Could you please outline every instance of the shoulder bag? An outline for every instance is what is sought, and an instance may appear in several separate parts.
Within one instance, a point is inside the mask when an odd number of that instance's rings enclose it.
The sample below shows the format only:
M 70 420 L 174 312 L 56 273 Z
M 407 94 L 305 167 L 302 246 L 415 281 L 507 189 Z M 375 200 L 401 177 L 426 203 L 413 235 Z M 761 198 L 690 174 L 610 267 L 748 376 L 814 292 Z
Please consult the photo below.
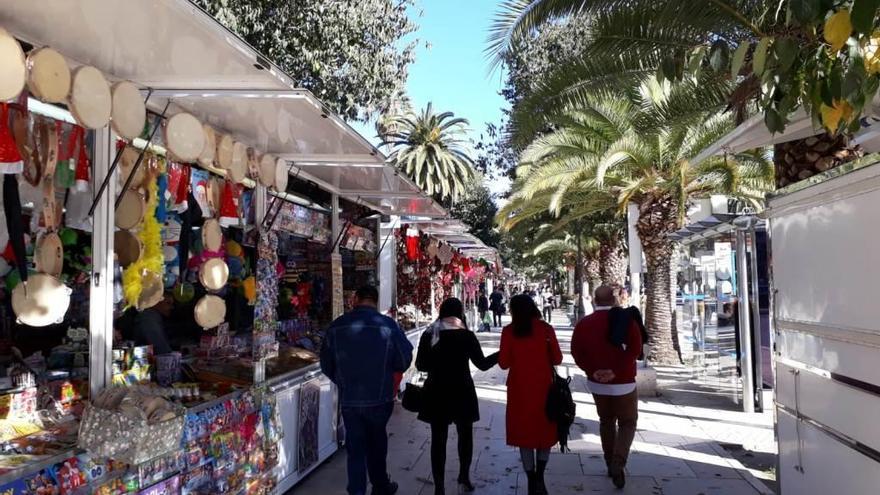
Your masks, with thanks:
M 573 424 L 576 414 L 576 406 L 570 388 L 571 377 L 564 378 L 559 375 L 552 363 L 552 353 L 550 347 L 550 340 L 548 336 L 547 341 L 547 350 L 551 365 L 551 384 L 546 401 L 545 408 L 546 417 L 557 426 L 557 435 L 561 452 L 566 452 L 571 425 Z

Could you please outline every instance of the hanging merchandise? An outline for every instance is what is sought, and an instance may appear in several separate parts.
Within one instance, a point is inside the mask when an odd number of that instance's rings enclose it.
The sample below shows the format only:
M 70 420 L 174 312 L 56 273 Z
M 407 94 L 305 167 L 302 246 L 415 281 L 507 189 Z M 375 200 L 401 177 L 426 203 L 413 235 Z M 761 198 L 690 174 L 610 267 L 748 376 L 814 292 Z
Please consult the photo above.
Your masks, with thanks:
M 213 167 L 215 159 L 217 147 L 217 141 L 216 134 L 213 128 L 205 124 L 203 127 L 203 131 L 205 139 L 205 143 L 202 151 L 197 160 L 200 165 L 207 167 Z
M 202 297 L 196 304 L 194 311 L 194 316 L 196 321 L 202 328 L 206 330 L 220 326 L 225 321 L 226 311 L 226 303 L 224 299 L 215 295 L 209 294 Z
M 22 172 L 24 163 L 9 126 L 9 105 L 6 102 L 0 103 L 0 173 L 5 174 L 17 174 Z
M 111 114 L 112 99 L 108 82 L 99 70 L 90 66 L 82 66 L 74 70 L 69 98 L 69 107 L 77 123 L 88 129 L 101 129 L 109 123 Z
M 164 140 L 172 159 L 188 163 L 196 161 L 201 154 L 205 146 L 205 135 L 203 126 L 196 117 L 188 113 L 182 112 L 171 117 L 166 121 L 164 129 Z
M 27 71 L 25 61 L 25 57 L 20 45 L 6 30 L 0 27 L 0 101 L 5 101 L 13 99 L 21 93 L 25 86 Z
M 203 218 L 210 218 L 212 215 L 209 203 L 208 194 L 208 183 L 211 177 L 209 172 L 194 168 L 190 169 L 191 178 L 190 182 L 192 194 L 196 202 Z
M 151 180 L 148 185 L 148 199 L 142 227 L 138 236 L 144 247 L 143 255 L 123 271 L 123 284 L 125 299 L 128 305 L 142 310 L 157 304 L 162 298 L 164 290 L 164 283 L 162 275 L 164 264 L 161 236 L 161 225 L 157 220 L 155 215 L 158 199 L 158 186 L 156 181 Z
M 133 140 L 144 132 L 146 121 L 146 107 L 140 92 L 134 84 L 128 81 L 119 81 L 112 86 L 111 93 L 112 104 L 111 119 L 111 127 L 122 139 Z
M 406 238 L 405 243 L 405 252 L 409 261 L 417 261 L 421 255 L 419 247 L 420 245 L 420 240 L 418 231 L 414 229 L 404 229 Z
M 239 213 L 239 204 L 241 186 L 230 181 L 221 181 L 223 182 L 219 205 L 219 224 L 223 227 L 228 227 L 237 226 L 241 224 Z
M 217 141 L 216 157 L 215 158 L 216 163 L 222 170 L 228 170 L 231 168 L 233 159 L 233 150 L 235 142 L 231 136 L 227 134 L 223 134 Z M 207 163 L 203 163 L 201 164 L 209 166 L 213 164 Z
M 56 51 L 48 47 L 33 49 L 27 56 L 28 77 L 27 86 L 32 95 L 43 102 L 52 103 L 64 103 L 71 90 L 71 73 L 63 56 Z

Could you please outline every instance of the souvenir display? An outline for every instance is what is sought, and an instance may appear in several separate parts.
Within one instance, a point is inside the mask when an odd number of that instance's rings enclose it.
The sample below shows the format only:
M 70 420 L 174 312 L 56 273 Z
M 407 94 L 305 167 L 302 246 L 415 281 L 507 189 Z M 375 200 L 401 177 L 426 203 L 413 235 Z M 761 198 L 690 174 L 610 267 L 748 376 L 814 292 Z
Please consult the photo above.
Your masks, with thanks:
M 197 118 L 188 113 L 183 112 L 174 115 L 167 120 L 165 124 L 164 131 L 165 143 L 169 151 L 175 159 L 185 162 L 194 162 L 200 157 L 204 149 L 206 140 L 203 126 Z
M 224 134 L 217 140 L 216 159 L 217 163 L 221 169 L 228 170 L 232 167 L 234 148 L 234 140 L 230 135 Z
M 109 85 L 101 72 L 92 66 L 81 66 L 73 72 L 69 102 L 70 111 L 79 124 L 88 129 L 99 129 L 105 127 L 109 122 L 111 117 L 112 99 Z
M 222 231 L 218 222 L 214 219 L 209 219 L 204 222 L 202 229 L 202 245 L 207 251 L 216 252 L 221 250 L 223 237 Z
M 120 264 L 125 268 L 140 259 L 143 252 L 143 244 L 139 238 L 133 233 L 127 230 L 117 230 L 114 234 L 114 251 Z
M 44 233 L 38 237 L 34 253 L 35 269 L 39 272 L 58 277 L 61 275 L 64 260 L 62 242 L 58 234 L 54 231 L 50 231 Z
M 264 186 L 268 188 L 272 187 L 276 185 L 276 168 L 277 160 L 272 155 L 264 154 L 261 158 L 259 164 L 259 182 Z
M 141 151 L 131 146 L 126 146 L 122 149 L 119 164 L 119 183 L 120 187 L 124 186 L 130 175 L 134 172 L 134 176 L 129 185 L 129 189 L 137 189 L 143 186 L 148 176 L 148 165 L 149 159 L 145 156 L 135 172 L 134 167 L 141 154 Z
M 233 146 L 231 162 L 227 171 L 229 179 L 236 183 L 241 183 L 247 177 L 247 148 L 243 143 L 236 141 Z
M 34 327 L 43 327 L 59 322 L 67 311 L 69 306 L 71 290 L 62 283 L 59 279 L 45 273 L 36 273 L 29 276 L 27 280 L 18 284 L 12 292 L 12 304 L 13 310 L 19 322 Z
M 226 308 L 226 304 L 224 300 L 217 296 L 208 294 L 202 297 L 197 303 L 194 310 L 195 320 L 202 328 L 207 329 L 214 328 L 225 322 Z
M 39 100 L 49 103 L 64 103 L 71 91 L 71 73 L 63 56 L 56 51 L 48 47 L 33 49 L 28 55 L 27 60 L 28 74 L 27 85 L 31 94 Z
M 128 230 L 133 229 L 143 222 L 146 209 L 146 203 L 144 197 L 140 192 L 133 190 L 127 190 L 122 193 L 122 197 L 119 208 L 116 211 L 115 224 L 117 228 Z
M 222 258 L 212 258 L 205 261 L 202 265 L 199 271 L 199 280 L 203 287 L 210 291 L 219 291 L 225 286 L 229 277 L 229 268 Z
M 146 121 L 146 108 L 140 92 L 134 84 L 128 81 L 120 81 L 113 85 L 111 91 L 112 102 L 111 121 L 111 127 L 122 138 L 132 140 L 137 137 L 143 132 Z
M 282 159 L 279 159 L 276 165 L 275 187 L 276 191 L 283 192 L 287 191 L 287 186 L 289 179 L 289 174 L 290 168 L 286 161 Z
M 26 68 L 25 57 L 20 45 L 6 30 L 0 28 L 0 101 L 6 101 L 14 98 L 20 94 L 25 87 L 27 70 Z
M 218 145 L 215 130 L 206 124 L 203 128 L 205 139 L 205 143 L 202 151 L 198 158 L 198 163 L 206 167 L 213 167 L 214 165 Z

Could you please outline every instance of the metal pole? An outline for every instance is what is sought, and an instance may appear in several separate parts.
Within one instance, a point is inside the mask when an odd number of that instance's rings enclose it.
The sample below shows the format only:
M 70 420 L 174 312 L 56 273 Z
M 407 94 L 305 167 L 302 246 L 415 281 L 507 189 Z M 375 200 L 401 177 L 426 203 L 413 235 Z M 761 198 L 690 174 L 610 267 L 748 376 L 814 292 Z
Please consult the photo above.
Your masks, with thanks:
M 755 413 L 754 386 L 754 377 L 752 373 L 752 346 L 749 295 L 749 277 L 746 259 L 746 231 L 737 228 L 736 235 L 737 292 L 739 296 L 738 311 L 739 333 L 741 356 L 740 366 L 742 374 L 743 398 L 743 408 L 746 413 Z
M 757 265 L 757 251 L 756 232 L 753 225 L 748 232 L 748 237 L 750 246 L 749 257 L 751 267 L 750 272 L 751 291 L 755 308 L 751 311 L 752 317 L 751 321 L 752 325 L 754 349 L 753 357 L 755 364 L 754 368 L 756 397 L 756 410 L 762 412 L 764 407 L 763 400 L 763 363 L 762 334 L 759 285 Z

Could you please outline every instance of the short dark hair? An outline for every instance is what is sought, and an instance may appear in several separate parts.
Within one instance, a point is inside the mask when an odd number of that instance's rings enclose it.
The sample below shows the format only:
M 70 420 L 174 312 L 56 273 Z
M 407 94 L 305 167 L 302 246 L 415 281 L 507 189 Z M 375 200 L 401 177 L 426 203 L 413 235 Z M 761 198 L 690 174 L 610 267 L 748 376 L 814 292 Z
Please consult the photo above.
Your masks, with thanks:
M 616 303 L 615 294 L 615 290 L 612 286 L 606 285 L 601 285 L 595 290 L 594 299 L 595 303 L 600 306 L 612 306 Z
M 371 285 L 366 285 L 361 287 L 356 291 L 355 296 L 359 301 L 372 301 L 378 303 L 379 299 L 379 293 L 377 288 Z

